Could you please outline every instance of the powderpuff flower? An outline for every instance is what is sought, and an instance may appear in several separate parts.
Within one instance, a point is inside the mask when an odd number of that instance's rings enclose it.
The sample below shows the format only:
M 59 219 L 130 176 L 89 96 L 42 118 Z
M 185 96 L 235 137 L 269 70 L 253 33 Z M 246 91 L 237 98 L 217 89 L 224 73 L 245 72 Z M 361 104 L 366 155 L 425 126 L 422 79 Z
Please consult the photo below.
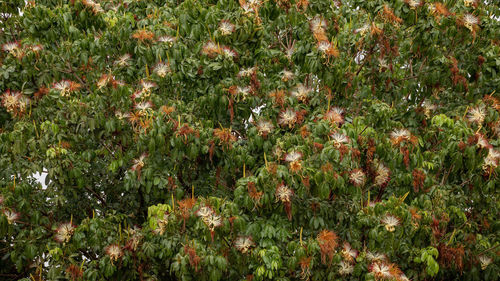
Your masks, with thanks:
M 313 32 L 315 34 L 323 32 L 327 28 L 327 24 L 326 20 L 318 16 L 315 16 L 310 22 L 310 26 L 311 32 Z
M 228 35 L 229 35 L 235 31 L 235 25 L 230 22 L 226 20 L 222 20 L 219 24 L 219 28 L 218 29 L 223 36 Z
M 284 184 L 280 184 L 282 185 L 277 186 L 275 193 L 276 200 L 279 201 L 286 203 L 291 201 L 291 198 L 293 194 L 293 191 L 285 185 Z
M 387 261 L 387 256 L 383 254 L 380 253 L 367 251 L 366 256 L 367 260 L 371 262 L 380 262 Z
M 339 148 L 343 145 L 347 144 L 349 143 L 349 139 L 346 135 L 338 133 L 333 133 L 335 134 L 330 135 L 330 137 L 332 141 L 334 147 L 338 149 Z
M 280 113 L 278 123 L 283 126 L 287 126 L 290 128 L 292 128 L 297 121 L 297 114 L 293 109 L 289 108 L 288 108 L 284 111 L 283 111 Z
M 271 133 L 274 128 L 274 125 L 269 121 L 261 119 L 261 120 L 258 121 L 256 125 L 258 132 L 259 135 L 265 138 L 269 134 Z
M 254 244 L 253 240 L 251 236 L 241 236 L 237 237 L 234 243 L 236 249 L 242 253 L 244 254 L 247 253 L 250 248 L 254 246 Z
M 489 149 L 493 147 L 492 146 L 489 142 L 488 140 L 484 135 L 480 134 L 476 134 L 477 136 L 477 145 L 481 148 L 485 148 Z
M 239 71 L 237 76 L 240 77 L 250 77 L 257 71 L 257 67 L 253 66 L 255 67 L 246 68 Z
M 167 74 L 168 73 L 171 71 L 169 65 L 163 62 L 160 62 L 154 67 L 153 72 L 156 74 L 160 77 L 164 78 Z
M 368 24 L 364 24 L 363 26 L 354 30 L 354 33 L 360 33 L 361 36 L 364 36 L 369 30 L 370 32 L 371 26 Z
M 9 224 L 11 224 L 13 223 L 20 218 L 20 214 L 14 211 L 8 209 L 4 209 L 2 212 L 3 214 L 6 218 Z
M 248 86 L 246 87 L 242 87 L 238 86 L 236 90 L 237 90 L 237 94 L 242 96 L 243 100 L 245 100 L 250 94 L 252 89 L 250 89 L 252 88 Z
M 324 118 L 332 124 L 341 125 L 344 123 L 344 116 L 343 118 L 344 111 L 343 109 L 338 107 L 334 107 L 325 114 Z
M 481 269 L 484 270 L 492 263 L 492 258 L 489 257 L 484 255 L 480 255 L 482 256 L 479 256 L 480 266 L 481 264 Z
M 490 168 L 494 168 L 498 167 L 500 160 L 500 152 L 492 148 L 490 148 L 487 156 L 484 160 L 483 169 L 487 170 Z
M 218 227 L 222 225 L 222 217 L 214 213 L 208 216 L 203 219 L 204 222 L 210 230 L 212 232 Z
M 145 164 L 144 161 L 146 157 L 147 159 L 147 153 L 143 153 L 139 158 L 132 160 L 133 164 L 131 168 L 131 170 L 136 171 L 140 171 Z
M 400 219 L 392 215 L 386 215 L 383 219 L 382 217 L 381 223 L 385 225 L 385 229 L 390 232 L 392 232 L 396 229 L 394 228 L 400 224 Z
M 214 57 L 219 53 L 221 52 L 219 46 L 212 41 L 208 41 L 208 42 L 204 44 L 202 48 L 201 53 L 210 57 Z
M 237 52 L 230 48 L 231 47 L 223 46 L 222 49 L 222 54 L 227 58 L 234 59 L 238 57 L 238 56 Z
M 54 83 L 53 87 L 52 88 L 57 91 L 63 96 L 65 96 L 68 94 L 70 86 L 70 81 L 66 80 L 61 80 L 61 81 Z
M 331 56 L 338 57 L 339 53 L 337 49 L 333 44 L 328 41 L 324 40 L 325 41 L 318 42 L 318 46 L 317 47 L 319 51 L 323 53 L 323 55 L 327 56 Z
M 354 270 L 354 266 L 350 263 L 343 261 L 341 261 L 339 265 L 340 265 L 339 272 L 340 275 L 347 275 L 352 274 L 353 270 Z
M 13 54 L 18 50 L 20 46 L 18 42 L 9 42 L 2 45 L 2 50 L 5 52 Z
M 145 115 L 146 114 L 151 110 L 153 105 L 151 101 L 143 101 L 145 102 L 141 102 L 134 105 L 134 107 L 141 115 Z
M 129 54 L 125 54 L 121 56 L 116 60 L 115 60 L 114 64 L 118 66 L 123 67 L 129 66 L 129 62 L 131 58 L 131 55 Z
M 405 129 L 394 129 L 390 134 L 390 138 L 393 145 L 397 145 L 404 141 L 409 141 L 411 138 L 411 134 L 409 130 Z
M 176 37 L 170 36 L 161 36 L 156 40 L 161 43 L 165 43 L 169 45 L 170 46 L 172 46 L 176 41 Z
M 209 206 L 201 206 L 196 213 L 196 215 L 200 217 L 204 220 L 215 213 L 214 212 Z
M 341 252 L 345 260 L 346 260 L 349 262 L 353 262 L 357 257 L 359 253 L 357 250 L 353 249 L 349 243 L 348 242 L 344 242 L 343 247 Z
M 43 50 L 43 46 L 39 44 L 35 45 L 33 45 L 29 48 L 34 52 L 35 52 L 35 53 L 40 51 Z
M 302 153 L 297 151 L 293 151 L 285 155 L 285 161 L 288 162 L 293 162 L 300 161 L 302 157 Z
M 148 93 L 157 86 L 154 82 L 149 81 L 145 80 L 141 80 L 140 82 L 141 88 L 142 86 L 142 91 Z
M 466 7 L 475 6 L 473 7 L 477 6 L 477 0 L 464 0 L 464 4 Z
M 411 9 L 415 9 L 418 8 L 418 7 L 423 5 L 423 2 L 420 0 L 406 0 L 405 2 L 409 5 Z
M 286 82 L 290 80 L 294 79 L 295 76 L 293 72 L 287 70 L 283 70 L 281 74 L 282 74 L 281 79 L 284 82 Z
M 373 273 L 376 279 L 388 280 L 393 279 L 393 275 L 391 273 L 390 267 L 386 263 L 380 262 L 374 262 L 376 263 L 372 263 L 369 267 L 368 270 Z
M 383 186 L 384 185 L 389 181 L 390 177 L 390 170 L 381 163 L 379 163 L 376 167 L 376 175 L 374 181 L 375 185 L 379 186 Z
M 476 25 L 477 26 L 479 23 L 479 19 L 473 15 L 471 14 L 465 14 L 462 19 L 465 27 L 469 29 L 471 31 L 473 31 Z
M 306 87 L 302 84 L 298 84 L 295 90 L 293 91 L 292 91 L 291 95 L 298 99 L 301 102 L 305 103 L 307 100 L 308 96 L 311 91 L 312 90 Z
M 469 110 L 467 117 L 469 121 L 469 122 L 479 124 L 477 125 L 481 125 L 483 122 L 486 115 L 486 113 L 484 107 L 477 106 L 470 109 Z
M 72 223 L 64 223 L 60 225 L 56 230 L 55 240 L 61 243 L 65 243 L 69 241 L 74 233 L 75 227 Z
M 115 111 L 115 115 L 118 119 L 122 120 L 127 119 L 130 117 L 130 113 L 126 112 L 128 113 L 124 113 L 120 111 Z
M 116 244 L 114 244 L 107 246 L 105 249 L 106 254 L 110 257 L 111 261 L 117 261 L 123 254 L 123 252 L 120 246 Z
M 366 183 L 366 176 L 364 172 L 360 169 L 354 169 L 354 170 L 350 172 L 349 178 L 352 183 L 357 187 L 362 186 Z

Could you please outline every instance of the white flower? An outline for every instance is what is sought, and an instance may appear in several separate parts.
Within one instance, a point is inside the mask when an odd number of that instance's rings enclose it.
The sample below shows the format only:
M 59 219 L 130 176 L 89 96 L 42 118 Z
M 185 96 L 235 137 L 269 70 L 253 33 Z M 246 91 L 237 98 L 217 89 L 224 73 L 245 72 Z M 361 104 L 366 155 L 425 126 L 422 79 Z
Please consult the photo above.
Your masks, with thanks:
M 213 214 L 214 214 L 214 212 L 210 207 L 206 206 L 202 206 L 196 213 L 196 215 L 202 218 L 202 219 L 207 218 Z
M 68 242 L 71 238 L 73 234 L 75 227 L 71 224 L 73 223 L 63 223 L 56 229 L 56 233 L 55 238 L 58 242 L 63 243 Z
M 306 101 L 308 96 L 311 91 L 310 89 L 306 87 L 302 84 L 298 84 L 296 88 L 291 94 L 299 100 L 299 101 L 304 102 Z
M 374 181 L 376 186 L 381 186 L 388 182 L 390 173 L 390 170 L 381 163 L 380 162 L 377 166 L 376 171 L 376 175 Z
M 166 74 L 170 72 L 170 68 L 168 64 L 161 62 L 159 62 L 155 67 L 153 71 L 159 76 L 163 78 L 164 76 L 165 78 Z
M 360 33 L 363 37 L 370 29 L 370 25 L 368 24 L 364 24 L 363 26 L 359 28 L 354 30 L 354 33 Z
M 366 182 L 366 176 L 364 172 L 360 169 L 356 169 L 352 171 L 351 172 L 349 177 L 351 182 L 356 186 L 363 186 Z
M 489 257 L 484 255 L 480 255 L 482 256 L 479 256 L 479 260 L 481 265 L 481 269 L 484 270 L 492 263 L 492 258 Z
M 479 107 L 474 107 L 469 110 L 467 117 L 470 123 L 476 123 L 480 126 L 483 122 L 486 115 L 484 107 L 483 107 L 477 106 Z
M 324 32 L 324 28 L 325 30 L 327 26 L 327 21 L 318 16 L 317 16 L 311 20 L 310 25 L 311 31 L 314 33 L 319 33 Z
M 257 67 L 252 67 L 244 69 L 243 69 L 239 71 L 238 76 L 241 77 L 248 77 L 252 76 L 255 71 L 257 71 Z
M 282 73 L 282 81 L 286 82 L 293 79 L 295 75 L 294 74 L 293 72 L 286 70 L 285 69 Z
M 421 0 L 408 0 L 408 5 L 413 9 L 415 9 L 422 4 Z
M 123 254 L 123 252 L 119 245 L 113 244 L 114 245 L 109 245 L 105 250 L 106 254 L 110 257 L 111 261 L 115 261 L 119 259 Z
M 340 262 L 339 274 L 342 275 L 347 275 L 352 274 L 353 270 L 354 270 L 354 266 L 351 264 L 347 262 L 343 261 Z
M 473 15 L 471 14 L 465 14 L 463 17 L 464 26 L 470 30 L 473 31 L 473 27 L 478 24 L 479 24 L 479 19 Z
M 222 20 L 219 24 L 219 31 L 220 31 L 222 35 L 228 35 L 234 32 L 235 28 L 235 26 L 230 22 L 226 20 Z
M 207 226 L 211 231 L 214 231 L 214 229 L 222 225 L 222 220 L 221 216 L 217 215 L 213 213 L 213 214 L 210 215 L 204 218 L 203 219 L 203 220 Z
M 375 252 L 371 252 L 369 250 L 366 254 L 366 258 L 371 262 L 375 262 L 386 261 L 387 259 L 387 257 L 383 254 Z
M 253 246 L 254 246 L 254 243 L 251 237 L 249 236 L 240 236 L 238 237 L 237 237 L 234 243 L 235 246 L 237 250 L 244 254 Z
M 393 277 L 390 271 L 390 267 L 386 264 L 382 262 L 375 262 L 377 263 L 372 263 L 369 268 L 369 272 L 370 271 L 375 275 L 376 279 L 386 279 L 388 280 L 393 278 Z
M 258 121 L 256 126 L 258 131 L 258 134 L 262 136 L 266 136 L 270 133 L 271 133 L 274 128 L 274 126 L 270 121 L 262 120 L 262 119 Z
M 344 123 L 344 119 L 343 115 L 344 111 L 343 109 L 338 107 L 335 107 L 331 109 L 326 113 L 324 118 L 330 122 L 335 124 L 339 125 Z
M 5 52 L 12 53 L 18 49 L 19 47 L 19 43 L 15 42 L 10 42 L 2 45 L 2 50 Z
M 344 242 L 342 252 L 341 252 L 345 259 L 349 261 L 353 261 L 357 258 L 358 254 L 359 254 L 357 250 L 353 249 L 349 243 L 348 242 Z
M 176 41 L 176 37 L 168 36 L 161 36 L 158 38 L 158 42 L 165 43 L 166 43 L 170 46 L 172 46 Z
M 282 202 L 290 202 L 291 198 L 293 194 L 293 191 L 286 186 L 284 185 L 279 185 L 276 190 L 275 195 L 277 199 L 278 200 Z
M 336 148 L 340 148 L 342 145 L 347 144 L 349 143 L 349 139 L 346 135 L 338 133 L 333 133 L 335 134 L 330 135 L 330 137 L 333 143 L 333 146 Z
M 4 209 L 2 212 L 3 214 L 6 218 L 9 224 L 11 224 L 20 218 L 20 217 L 19 213 L 12 211 L 8 209 Z
M 114 64 L 119 66 L 124 67 L 129 65 L 129 60 L 131 59 L 131 55 L 129 54 L 125 54 L 121 56 L 114 62 Z
M 287 110 L 281 112 L 280 115 L 279 123 L 282 125 L 287 126 L 289 126 L 291 129 L 297 120 L 297 115 L 295 111 L 290 108 L 285 109 Z
M 400 219 L 392 215 L 386 215 L 380 222 L 384 224 L 387 231 L 392 232 L 396 229 L 394 228 L 400 224 Z
M 285 160 L 287 162 L 292 162 L 299 161 L 301 159 L 302 155 L 303 154 L 297 151 L 294 151 L 287 154 L 286 153 Z

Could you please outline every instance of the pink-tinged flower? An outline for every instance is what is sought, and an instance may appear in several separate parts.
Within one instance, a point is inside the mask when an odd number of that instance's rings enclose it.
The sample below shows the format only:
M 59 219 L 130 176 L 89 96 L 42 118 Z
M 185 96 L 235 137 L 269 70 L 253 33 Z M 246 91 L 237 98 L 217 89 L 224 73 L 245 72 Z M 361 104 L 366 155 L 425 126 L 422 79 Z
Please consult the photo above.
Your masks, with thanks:
M 64 223 L 60 225 L 56 230 L 55 240 L 61 243 L 64 243 L 69 242 L 74 232 L 75 228 L 75 226 L 71 223 Z
M 157 87 L 156 83 L 149 81 L 145 80 L 141 80 L 140 83 L 143 92 L 147 93 L 151 92 L 151 90 Z
M 129 66 L 129 62 L 131 58 L 131 55 L 129 54 L 125 54 L 121 56 L 116 60 L 115 60 L 114 64 L 118 66 L 123 67 Z
M 465 14 L 463 17 L 464 26 L 470 30 L 471 31 L 473 31 L 474 27 L 479 24 L 479 19 L 473 15 L 471 14 Z
M 237 52 L 230 48 L 231 47 L 223 46 L 222 49 L 222 54 L 226 57 L 232 59 L 234 59 L 238 57 L 238 56 Z
M 349 262 L 354 262 L 357 257 L 359 253 L 357 250 L 353 249 L 349 243 L 348 242 L 344 242 L 343 245 L 342 251 L 341 251 L 343 258 Z
M 220 31 L 221 35 L 226 36 L 224 35 L 229 35 L 235 31 L 235 25 L 230 22 L 227 20 L 223 20 L 219 23 L 219 27 L 218 30 Z
M 300 161 L 302 157 L 302 153 L 297 151 L 293 151 L 285 155 L 285 159 L 283 159 L 287 162 L 293 162 Z
M 18 50 L 20 46 L 18 42 L 9 42 L 2 45 L 2 49 L 5 53 L 6 52 L 13 54 Z
M 355 169 L 351 171 L 349 177 L 350 181 L 356 186 L 363 186 L 366 182 L 366 176 L 364 172 L 360 169 Z
M 340 265 L 339 272 L 340 275 L 348 275 L 352 274 L 353 270 L 354 270 L 354 266 L 350 263 L 349 262 L 341 261 L 339 265 Z
M 334 124 L 341 125 L 344 123 L 344 118 L 343 116 L 344 110 L 340 108 L 336 107 L 334 107 L 326 113 L 324 118 L 328 121 Z
M 302 84 L 298 84 L 295 90 L 291 92 L 291 95 L 298 99 L 300 101 L 304 103 L 308 101 L 307 100 L 308 96 L 311 91 L 312 90 L 306 87 Z
M 250 248 L 254 246 L 254 244 L 253 240 L 251 236 L 241 236 L 237 237 L 234 243 L 236 249 L 242 253 L 244 254 L 247 253 Z
M 476 125 L 481 125 L 483 122 L 486 115 L 486 113 L 484 107 L 477 106 L 470 109 L 469 110 L 467 117 L 469 122 L 478 124 Z
M 333 133 L 335 134 L 330 135 L 330 137 L 332 141 L 334 147 L 338 149 L 339 148 L 343 145 L 345 145 L 349 143 L 349 139 L 346 135 L 338 133 Z
M 213 41 L 209 41 L 203 45 L 202 50 L 201 49 L 202 54 L 206 55 L 212 58 L 213 56 L 214 58 L 217 54 L 221 53 L 221 49 L 219 47 L 217 43 L 216 45 Z
M 386 263 L 380 262 L 374 262 L 376 263 L 372 263 L 369 267 L 368 270 L 373 273 L 376 279 L 388 280 L 393 279 L 393 277 L 390 271 L 390 267 Z
M 480 134 L 476 134 L 477 136 L 477 144 L 480 148 L 484 148 L 488 149 L 492 148 L 492 146 L 489 142 L 488 140 L 484 135 Z
M 282 71 L 282 75 L 281 80 L 284 82 L 286 82 L 290 80 L 294 79 L 295 76 L 294 73 L 285 69 L 286 70 Z
M 42 50 L 43 50 L 43 46 L 39 44 L 35 45 L 33 45 L 29 48 L 34 52 L 38 52 Z
M 105 249 L 106 254 L 110 257 L 111 261 L 116 261 L 123 256 L 123 252 L 121 248 L 118 244 L 114 244 L 107 246 Z
M 293 195 L 293 191 L 285 185 L 283 184 L 280 185 L 276 187 L 275 196 L 277 201 L 286 202 L 290 202 Z
M 376 175 L 374 181 L 375 185 L 379 186 L 383 186 L 389 182 L 390 178 L 390 170 L 381 163 L 377 163 L 379 164 L 376 167 Z
M 249 68 L 243 69 L 240 70 L 237 76 L 240 77 L 250 77 L 257 71 L 257 67 L 254 66 Z
M 488 256 L 484 255 L 480 255 L 479 258 L 480 263 L 482 271 L 483 270 L 485 270 L 492 262 L 492 258 L 491 258 Z
M 387 257 L 385 254 L 381 254 L 381 253 L 367 251 L 366 256 L 367 260 L 371 262 L 385 262 L 387 261 Z
M 391 232 L 395 231 L 395 227 L 399 225 L 400 223 L 400 222 L 399 218 L 389 214 L 382 218 L 381 223 L 385 225 L 385 229 L 390 232 Z
M 177 40 L 176 37 L 168 36 L 161 36 L 158 38 L 158 42 L 165 43 L 169 45 L 170 46 L 172 46 L 176 41 Z
M 54 83 L 52 88 L 56 91 L 57 91 L 62 95 L 60 96 L 65 96 L 69 95 L 71 85 L 71 81 L 67 80 L 61 80 L 61 81 Z
M 140 171 L 145 164 L 144 161 L 146 157 L 147 159 L 148 154 L 146 153 L 144 153 L 137 159 L 132 160 L 133 164 L 131 168 L 131 170 L 136 171 Z
M 20 214 L 14 211 L 8 209 L 4 209 L 2 212 L 3 214 L 6 218 L 9 224 L 11 224 L 13 223 L 20 218 Z
M 160 62 L 154 67 L 153 72 L 155 73 L 159 76 L 163 78 L 164 77 L 169 73 L 171 72 L 169 65 L 163 62 Z
M 283 126 L 287 126 L 290 128 L 292 128 L 297 121 L 297 114 L 293 109 L 289 108 L 285 109 L 287 110 L 281 112 L 280 115 L 280 119 L 279 117 L 278 123 Z
M 269 134 L 271 133 L 274 128 L 274 125 L 269 121 L 261 119 L 261 120 L 258 121 L 256 125 L 258 132 L 259 135 L 265 138 Z

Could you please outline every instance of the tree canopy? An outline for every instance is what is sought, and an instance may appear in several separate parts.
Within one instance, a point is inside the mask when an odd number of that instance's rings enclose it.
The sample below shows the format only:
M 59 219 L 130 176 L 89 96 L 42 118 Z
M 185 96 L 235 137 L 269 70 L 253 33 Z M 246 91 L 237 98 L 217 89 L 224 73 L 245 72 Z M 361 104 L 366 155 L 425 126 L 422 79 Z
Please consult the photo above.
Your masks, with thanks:
M 0 280 L 451 280 L 498 280 L 500 272 L 499 169 L 500 159 L 500 10 L 497 1 L 461 0 L 328 0 L 31 0 L 13 0 L 0 2 Z

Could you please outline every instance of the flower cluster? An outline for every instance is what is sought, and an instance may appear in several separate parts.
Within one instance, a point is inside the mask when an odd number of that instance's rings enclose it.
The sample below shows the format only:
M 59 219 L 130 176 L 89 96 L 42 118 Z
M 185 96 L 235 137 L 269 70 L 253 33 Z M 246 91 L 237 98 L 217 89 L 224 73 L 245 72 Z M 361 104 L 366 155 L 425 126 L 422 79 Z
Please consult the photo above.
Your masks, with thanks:
M 0 97 L 1 103 L 2 105 L 7 111 L 15 116 L 20 116 L 24 115 L 31 102 L 29 98 L 23 95 L 22 93 L 8 90 L 5 92 Z

